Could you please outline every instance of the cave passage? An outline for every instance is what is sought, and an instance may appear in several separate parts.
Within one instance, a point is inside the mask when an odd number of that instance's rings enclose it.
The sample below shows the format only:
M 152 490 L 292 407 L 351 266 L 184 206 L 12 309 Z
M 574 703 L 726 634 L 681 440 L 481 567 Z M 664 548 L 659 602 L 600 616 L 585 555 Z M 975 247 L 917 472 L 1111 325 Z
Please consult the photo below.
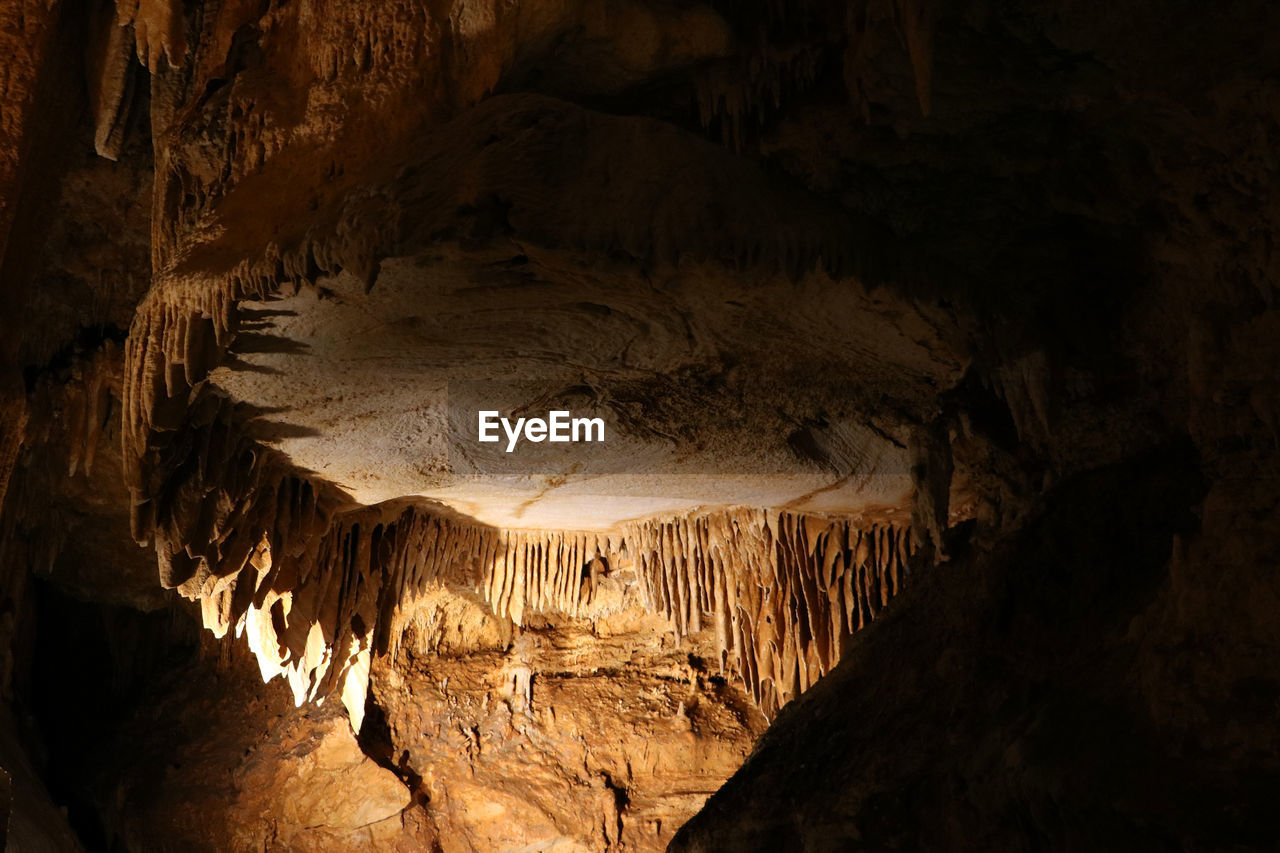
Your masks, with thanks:
M 1271 850 L 1279 844 L 1280 550 L 1279 252 L 1280 6 L 1249 0 L 1213 12 L 1177 2 L 993 4 L 982 0 L 502 0 L 0 0 L 0 762 L 0 847 L 14 850 L 671 853 L 879 850 Z

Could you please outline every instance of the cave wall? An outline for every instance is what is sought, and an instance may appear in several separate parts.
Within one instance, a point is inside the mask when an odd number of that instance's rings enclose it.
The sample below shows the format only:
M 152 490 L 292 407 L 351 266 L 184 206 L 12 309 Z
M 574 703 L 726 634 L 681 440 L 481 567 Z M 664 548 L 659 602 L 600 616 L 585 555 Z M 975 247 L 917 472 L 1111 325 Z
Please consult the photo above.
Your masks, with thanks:
M 1264 849 L 1277 835 L 1265 804 L 1278 792 L 1275 741 L 1280 400 L 1276 385 L 1277 56 L 1274 9 L 1255 1 L 1209 12 L 1173 2 L 1006 4 L 893 0 L 660 4 L 594 1 L 338 3 L 12 1 L 0 11 L 0 500 L 0 639 L 11 840 L 61 849 L 557 849 L 1140 848 Z M 501 407 L 565 398 L 599 407 L 628 443 L 564 469 L 458 475 L 448 445 L 449 380 L 538 379 Z

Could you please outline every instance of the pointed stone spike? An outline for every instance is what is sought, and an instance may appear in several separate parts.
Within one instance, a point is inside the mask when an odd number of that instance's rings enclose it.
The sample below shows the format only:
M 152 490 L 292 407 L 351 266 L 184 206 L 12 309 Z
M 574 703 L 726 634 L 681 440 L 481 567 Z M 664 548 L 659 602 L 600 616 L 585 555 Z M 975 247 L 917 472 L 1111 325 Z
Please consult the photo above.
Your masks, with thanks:
M 511 619 L 518 626 L 522 625 L 525 606 L 525 597 L 530 558 L 530 542 L 524 538 L 517 551 L 510 610 Z
M 804 528 L 807 539 L 808 553 L 812 555 L 816 554 L 822 541 L 826 536 L 832 524 L 828 520 L 807 514 L 804 518 Z

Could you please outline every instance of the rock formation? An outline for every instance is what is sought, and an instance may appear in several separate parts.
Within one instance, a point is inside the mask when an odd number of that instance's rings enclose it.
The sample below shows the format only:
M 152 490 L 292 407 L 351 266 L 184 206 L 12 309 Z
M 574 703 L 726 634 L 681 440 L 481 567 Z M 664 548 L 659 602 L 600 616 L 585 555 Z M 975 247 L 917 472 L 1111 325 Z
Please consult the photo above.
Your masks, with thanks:
M 1275 9 L 1255 1 L 1216 11 L 1148 1 L 1121 8 L 1061 0 L 1024 6 L 926 0 L 327 2 L 7 0 L 0 12 L 0 471 L 0 821 L 14 850 L 422 850 L 1265 849 L 1280 835 L 1269 805 L 1279 793 L 1280 589 L 1275 574 L 1280 436 L 1275 177 L 1280 91 Z M 603 442 L 486 445 L 473 438 L 478 411 L 539 417 L 554 409 L 600 419 Z

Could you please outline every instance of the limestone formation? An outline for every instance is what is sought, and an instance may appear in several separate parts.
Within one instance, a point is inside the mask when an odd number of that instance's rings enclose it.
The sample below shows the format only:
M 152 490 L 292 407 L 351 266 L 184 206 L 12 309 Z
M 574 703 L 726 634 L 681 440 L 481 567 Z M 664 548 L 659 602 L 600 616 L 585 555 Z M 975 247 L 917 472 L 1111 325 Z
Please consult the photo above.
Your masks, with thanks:
M 1280 635 L 1277 320 L 1280 19 L 1273 4 L 940 3 L 935 0 L 273 0 L 0 0 L 0 830 L 12 850 L 560 851 L 942 849 L 1270 849 L 1276 838 Z M 480 412 L 514 424 L 568 412 L 603 426 L 592 442 L 479 441 Z

